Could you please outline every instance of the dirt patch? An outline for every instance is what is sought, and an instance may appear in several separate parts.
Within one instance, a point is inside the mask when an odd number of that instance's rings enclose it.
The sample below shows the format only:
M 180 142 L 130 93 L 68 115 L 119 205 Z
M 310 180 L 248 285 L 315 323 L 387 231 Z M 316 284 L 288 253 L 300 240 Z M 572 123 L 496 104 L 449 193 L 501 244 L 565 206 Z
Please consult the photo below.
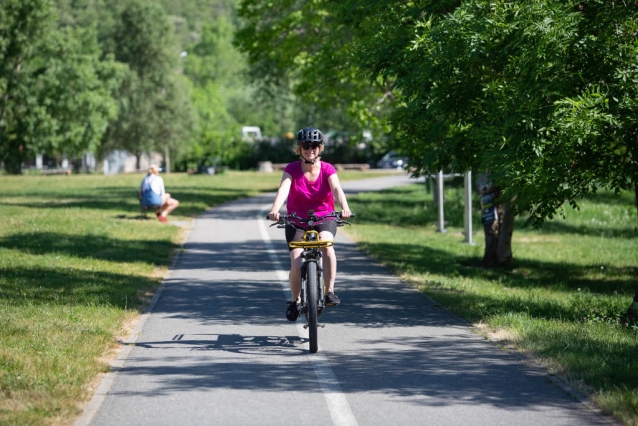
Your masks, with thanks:
M 478 330 L 480 334 L 485 336 L 491 340 L 500 343 L 506 344 L 510 344 L 514 343 L 517 339 L 516 334 L 505 329 L 501 329 L 493 330 L 483 323 L 478 323 L 473 326 Z

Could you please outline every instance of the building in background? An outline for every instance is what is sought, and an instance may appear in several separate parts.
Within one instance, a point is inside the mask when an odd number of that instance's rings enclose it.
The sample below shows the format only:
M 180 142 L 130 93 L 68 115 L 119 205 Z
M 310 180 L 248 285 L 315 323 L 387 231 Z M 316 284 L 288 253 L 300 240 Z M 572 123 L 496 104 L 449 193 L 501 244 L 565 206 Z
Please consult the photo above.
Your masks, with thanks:
M 117 150 L 111 152 L 106 155 L 103 161 L 103 171 L 105 175 L 109 175 L 125 173 L 146 172 L 151 164 L 161 164 L 163 158 L 161 154 L 154 152 L 147 152 L 142 154 L 139 161 L 140 166 L 139 171 L 136 167 L 136 156 L 127 151 L 123 150 Z

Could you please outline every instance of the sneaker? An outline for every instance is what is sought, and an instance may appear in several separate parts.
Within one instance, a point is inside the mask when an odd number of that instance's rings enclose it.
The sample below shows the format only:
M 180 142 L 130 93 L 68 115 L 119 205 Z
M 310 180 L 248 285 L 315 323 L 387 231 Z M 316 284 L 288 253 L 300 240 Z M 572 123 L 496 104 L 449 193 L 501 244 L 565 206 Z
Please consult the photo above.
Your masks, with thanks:
M 288 303 L 287 301 L 288 307 L 286 311 L 286 318 L 290 321 L 296 321 L 299 316 L 299 312 L 298 307 L 296 301 L 289 301 Z
M 328 292 L 325 297 L 325 302 L 327 306 L 336 306 L 340 304 L 340 299 L 332 292 Z
M 161 215 L 157 215 L 159 221 L 165 223 L 167 223 L 167 218 L 163 216 L 160 214 Z

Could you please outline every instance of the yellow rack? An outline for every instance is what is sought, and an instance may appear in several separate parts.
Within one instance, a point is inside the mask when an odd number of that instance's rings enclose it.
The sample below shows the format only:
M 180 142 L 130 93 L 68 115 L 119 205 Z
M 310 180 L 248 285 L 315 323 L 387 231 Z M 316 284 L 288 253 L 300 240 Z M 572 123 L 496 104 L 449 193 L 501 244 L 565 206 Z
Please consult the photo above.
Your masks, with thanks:
M 322 248 L 329 247 L 334 245 L 333 241 L 325 240 L 318 240 L 318 232 L 313 230 L 307 230 L 304 234 L 302 241 L 292 241 L 288 244 L 290 248 L 305 248 L 303 249 L 312 248 Z M 314 241 L 310 241 L 311 236 L 317 239 Z
M 293 241 L 289 243 L 289 248 L 322 248 L 329 247 L 334 245 L 333 241 Z

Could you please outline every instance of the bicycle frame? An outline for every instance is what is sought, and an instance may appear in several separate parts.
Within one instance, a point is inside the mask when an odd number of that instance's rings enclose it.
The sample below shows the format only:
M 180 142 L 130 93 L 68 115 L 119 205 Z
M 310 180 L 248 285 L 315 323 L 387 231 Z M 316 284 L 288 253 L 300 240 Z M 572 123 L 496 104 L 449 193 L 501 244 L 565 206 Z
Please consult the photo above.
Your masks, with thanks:
M 324 298 L 325 296 L 325 287 L 323 281 L 323 262 L 321 248 L 330 247 L 334 245 L 333 241 L 320 240 L 318 231 L 311 229 L 305 230 L 301 241 L 291 241 L 288 246 L 293 249 L 298 248 L 304 249 L 301 255 L 302 260 L 301 273 L 301 297 L 300 312 L 306 316 L 307 322 L 305 328 L 308 328 L 308 318 L 309 314 L 308 303 L 309 298 L 307 273 L 308 263 L 312 262 L 316 264 L 317 278 L 317 313 L 319 318 L 325 306 Z

